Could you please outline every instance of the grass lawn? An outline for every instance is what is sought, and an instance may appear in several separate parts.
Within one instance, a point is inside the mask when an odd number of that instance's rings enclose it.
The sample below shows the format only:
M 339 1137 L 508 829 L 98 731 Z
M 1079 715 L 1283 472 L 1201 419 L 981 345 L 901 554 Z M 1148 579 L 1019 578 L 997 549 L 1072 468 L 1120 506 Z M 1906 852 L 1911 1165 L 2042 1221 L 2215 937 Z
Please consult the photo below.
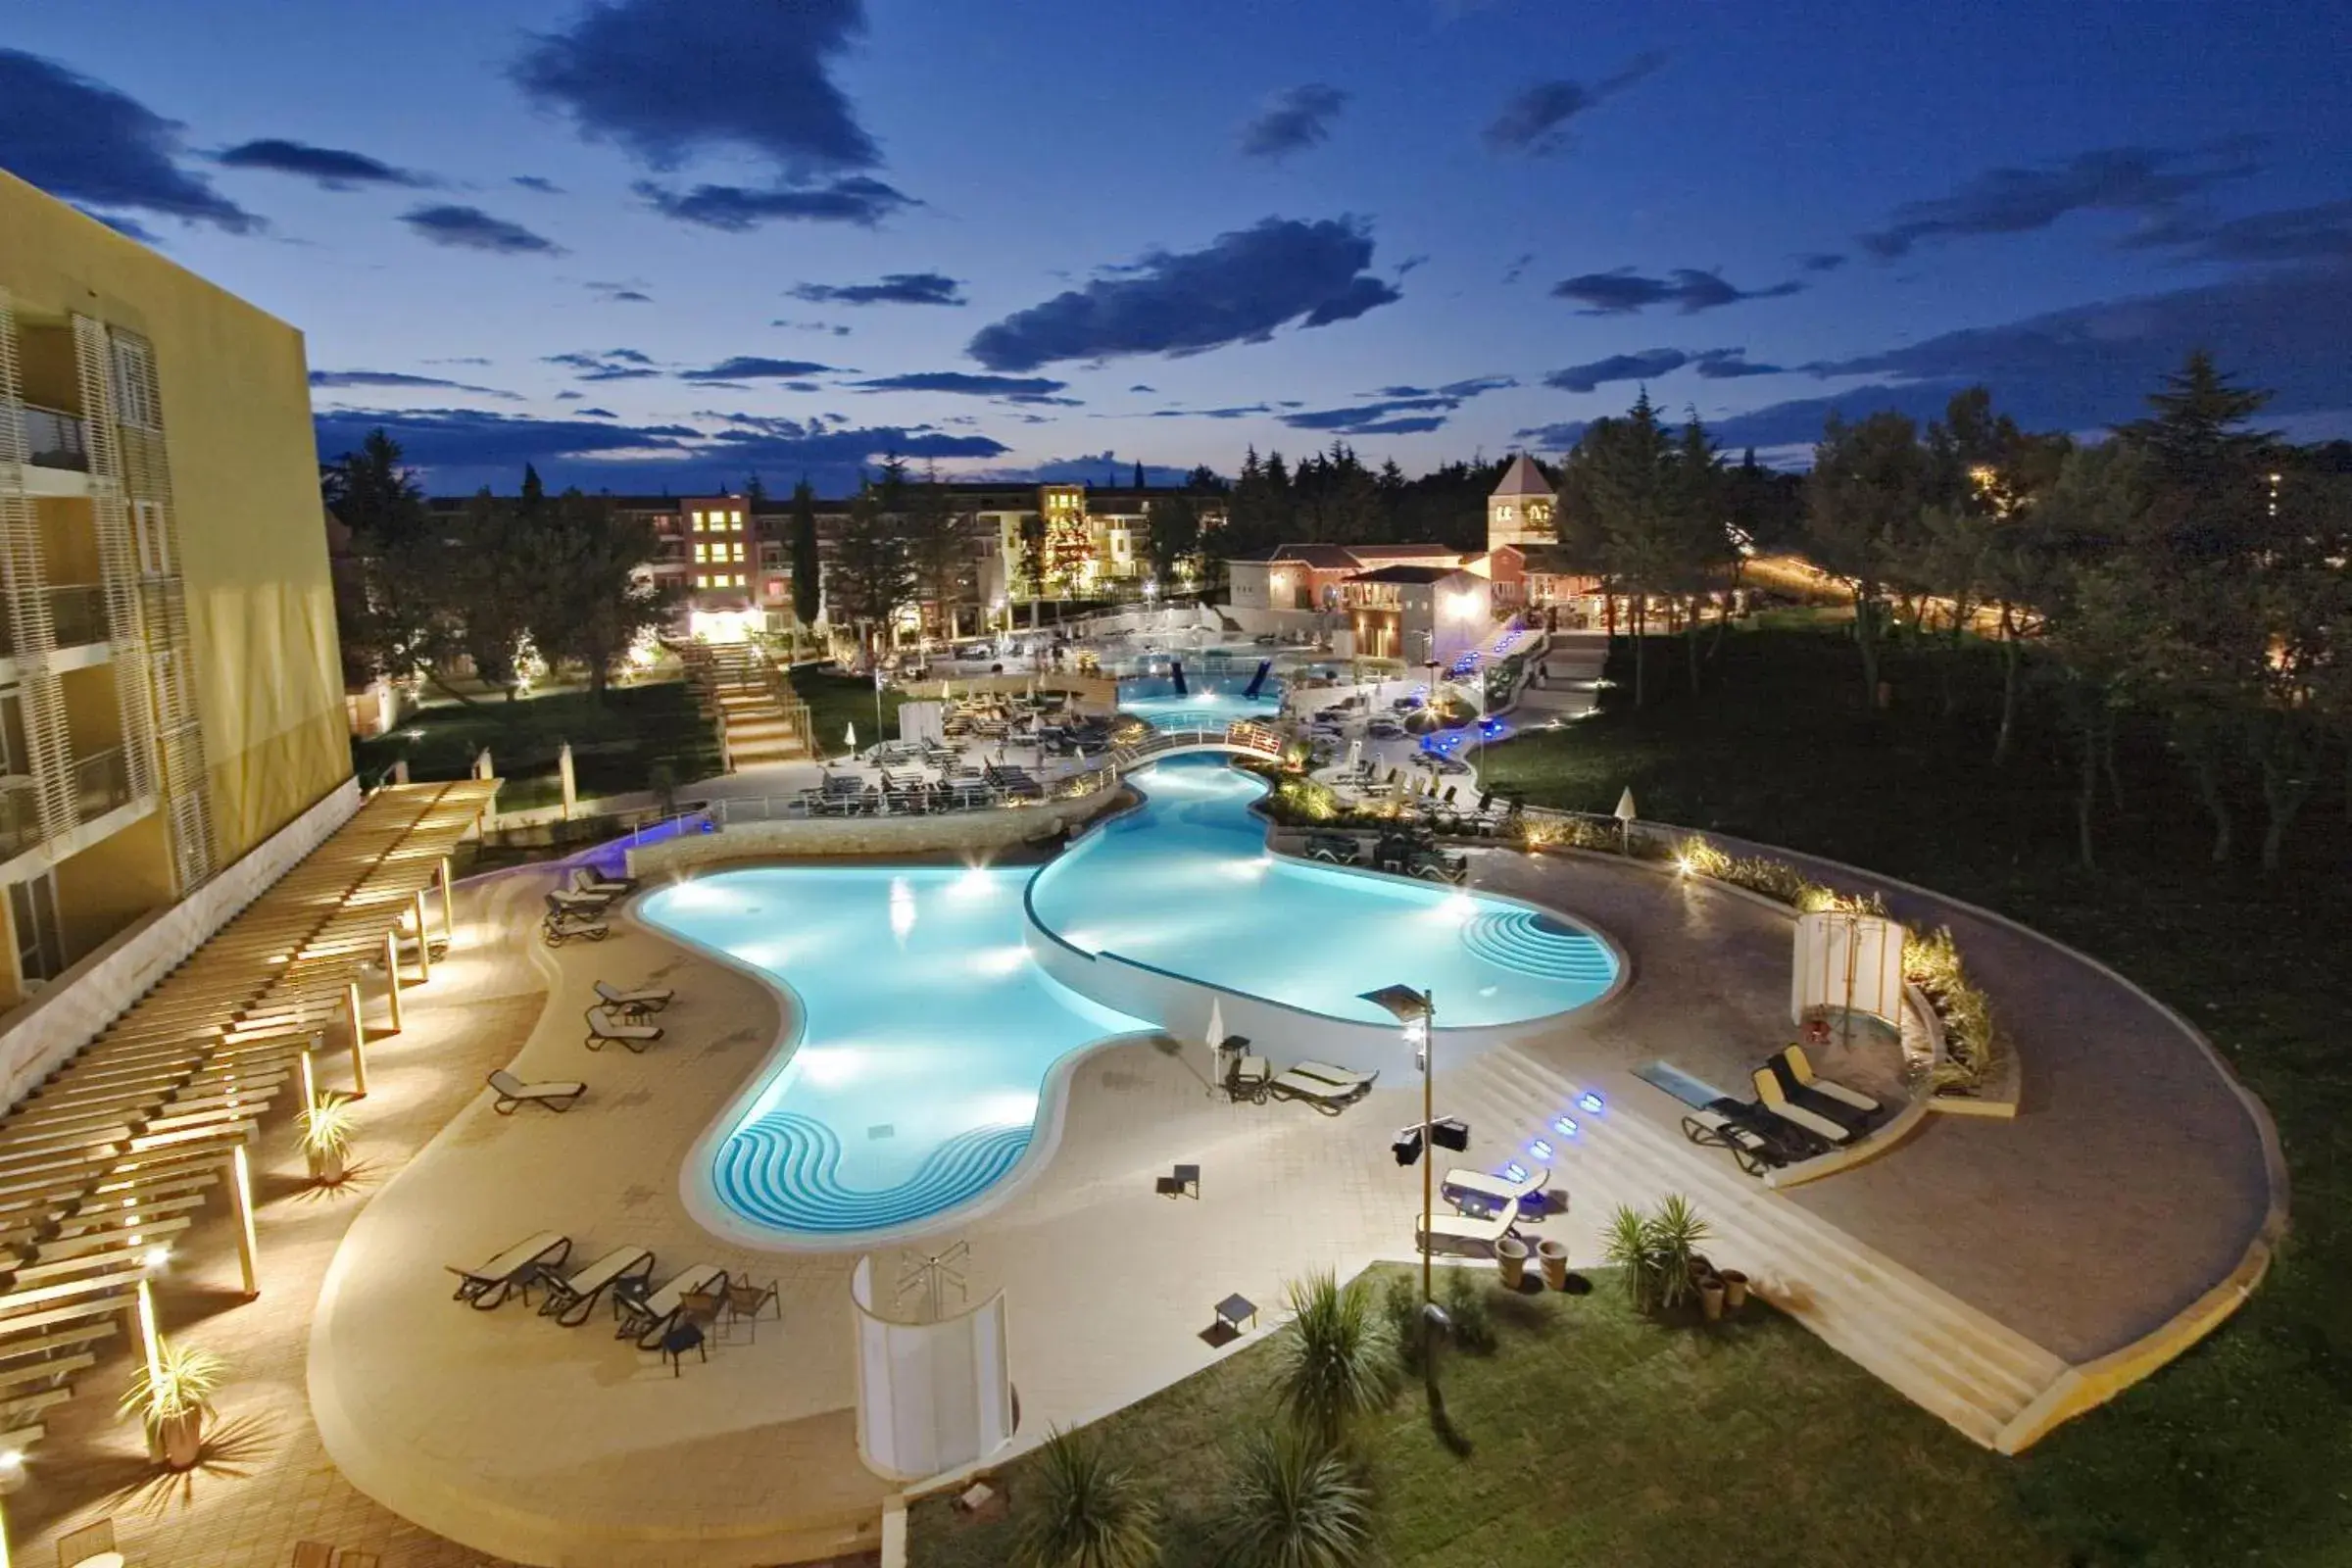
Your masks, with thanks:
M 487 744 L 504 785 L 500 799 L 501 809 L 513 810 L 561 801 L 557 755 L 565 740 L 573 746 L 577 786 L 582 798 L 650 789 L 654 767 L 665 763 L 675 784 L 682 785 L 716 774 L 719 764 L 713 728 L 700 716 L 688 688 L 680 681 L 610 688 L 600 706 L 584 692 L 565 691 L 510 703 L 494 697 L 471 706 L 447 702 L 424 710 L 385 736 L 354 743 L 355 767 L 370 780 L 405 757 L 416 781 L 455 779 L 469 774 L 476 753 Z
M 1433 1433 L 1416 1378 L 1365 1434 L 1365 1457 L 1379 1508 L 1381 1543 L 1391 1568 L 1553 1568 L 1562 1564 L 1936 1565 L 2028 1567 L 2065 1562 L 2011 1507 L 2004 1461 L 1979 1449 L 1770 1309 L 1756 1303 L 1719 1326 L 1662 1326 L 1634 1314 L 1604 1272 L 1592 1294 L 1506 1297 L 1494 1287 L 1499 1347 L 1488 1356 L 1447 1354 L 1442 1375 L 1449 1419 L 1470 1449 L 1458 1458 Z M 1111 1453 L 1147 1478 L 1165 1517 L 1166 1568 L 1217 1568 L 1204 1529 L 1236 1440 L 1269 1419 L 1270 1338 L 1103 1423 Z M 913 1568 L 996 1568 L 1008 1560 L 1027 1460 L 1005 1468 L 1012 1512 L 975 1525 L 959 1520 L 940 1498 L 918 1504 L 909 1518 Z
M 881 710 L 886 724 L 877 727 L 875 693 L 870 677 L 807 669 L 794 672 L 790 681 L 797 695 L 809 706 L 812 728 L 825 758 L 846 755 L 845 734 L 854 724 L 859 751 L 879 740 L 898 736 L 897 710 L 905 699 L 902 692 L 892 688 L 881 693 Z
M 1897 653 L 1886 666 L 1896 697 L 1890 711 L 1865 713 L 1857 655 L 1842 633 L 1787 629 L 1735 634 L 1705 670 L 1695 699 L 1685 690 L 1683 649 L 1661 639 L 1650 650 L 1651 710 L 1607 711 L 1568 729 L 1516 739 L 1486 754 L 1484 778 L 1540 803 L 1606 812 L 1629 783 L 1644 817 L 1740 834 L 1883 869 L 2008 913 L 2104 959 L 2196 1021 L 2269 1106 L 2278 1124 L 2292 1178 L 2293 1230 L 2264 1289 L 2227 1327 L 2157 1377 L 2057 1433 L 2003 1472 L 2022 1515 L 2080 1563 L 2352 1564 L 2352 1237 L 2345 1224 L 2352 1147 L 2352 886 L 2342 874 L 2352 856 L 2339 773 L 2307 806 L 2279 873 L 2208 863 L 2208 829 L 2160 735 L 2128 728 L 2119 747 L 2124 805 L 2102 804 L 2098 871 L 2073 864 L 2073 756 L 2039 696 L 2006 766 L 1989 764 L 1998 667 L 1984 650 L 1959 672 L 1955 717 L 1944 718 L 1939 669 L 1927 652 Z M 2259 799 L 2238 780 L 2240 840 L 2260 834 Z M 1612 660 L 1613 701 L 1630 699 L 1630 656 Z

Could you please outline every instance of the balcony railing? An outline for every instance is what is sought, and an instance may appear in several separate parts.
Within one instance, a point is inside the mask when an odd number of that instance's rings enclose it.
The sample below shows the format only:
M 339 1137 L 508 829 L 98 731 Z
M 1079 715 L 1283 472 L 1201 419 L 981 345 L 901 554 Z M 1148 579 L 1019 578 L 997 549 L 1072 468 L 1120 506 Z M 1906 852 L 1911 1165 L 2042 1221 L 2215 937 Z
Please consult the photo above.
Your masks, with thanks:
M 37 791 L 34 779 L 23 774 L 0 775 L 0 859 L 12 859 L 36 845 L 43 836 L 39 815 Z
M 110 639 L 110 624 L 104 589 L 97 584 L 74 584 L 51 587 L 47 591 L 54 632 L 54 645 L 62 649 L 105 642 Z M 19 650 L 5 599 L 0 599 L 0 657 L 14 657 Z
M 121 746 L 74 760 L 74 773 L 77 819 L 85 824 L 127 803 L 132 799 L 126 760 Z
M 89 458 L 84 421 L 67 413 L 38 406 L 24 405 L 22 421 L 29 463 L 37 466 L 84 471 L 89 471 Z

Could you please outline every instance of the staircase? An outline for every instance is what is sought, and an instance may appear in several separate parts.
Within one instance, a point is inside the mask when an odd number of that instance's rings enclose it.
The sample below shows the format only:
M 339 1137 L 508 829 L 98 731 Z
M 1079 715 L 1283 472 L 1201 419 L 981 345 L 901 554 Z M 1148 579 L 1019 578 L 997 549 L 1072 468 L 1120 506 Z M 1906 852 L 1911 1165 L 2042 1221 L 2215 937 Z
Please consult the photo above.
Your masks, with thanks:
M 1615 1105 L 1616 1089 L 1602 1082 L 1603 1109 L 1596 1113 L 1578 1107 L 1578 1096 L 1595 1085 L 1575 1082 L 1514 1047 L 1493 1049 L 1441 1080 L 1441 1112 L 1466 1117 L 1491 1152 L 1490 1137 L 1509 1140 L 1519 1161 L 1540 1162 L 1527 1144 L 1540 1137 L 1554 1149 L 1548 1160 L 1583 1225 L 1597 1228 L 1619 1202 L 1649 1206 L 1671 1191 L 1688 1196 L 1714 1231 L 1707 1250 L 1719 1263 L 1746 1271 L 1756 1292 L 1880 1379 L 1985 1447 L 1994 1447 L 2002 1429 L 2066 1369 L 2060 1358 L 1739 1172 L 1727 1156 L 1687 1143 L 1672 1123 L 1647 1119 Z M 1625 1078 L 1626 1095 L 1657 1093 L 1638 1080 Z M 1562 1115 L 1574 1121 L 1573 1137 L 1553 1127 Z
M 762 653 L 748 643 L 699 645 L 687 658 L 707 713 L 718 723 L 728 771 L 764 763 L 806 760 L 810 757 L 807 705 L 788 701 L 790 688 Z

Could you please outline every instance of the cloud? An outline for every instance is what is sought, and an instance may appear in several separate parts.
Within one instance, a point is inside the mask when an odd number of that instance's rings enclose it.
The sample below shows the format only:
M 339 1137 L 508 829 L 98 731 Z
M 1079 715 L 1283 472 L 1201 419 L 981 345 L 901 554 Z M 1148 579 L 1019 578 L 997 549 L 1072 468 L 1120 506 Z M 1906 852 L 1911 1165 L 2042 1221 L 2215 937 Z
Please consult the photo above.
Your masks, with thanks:
M 573 351 L 544 357 L 543 362 L 565 367 L 577 372 L 581 381 L 612 381 L 653 378 L 662 374 L 649 355 L 633 349 L 622 348 L 607 351 Z
M 1516 377 L 1501 375 L 1487 375 L 1443 384 L 1438 390 L 1441 394 L 1455 398 L 1472 398 L 1491 391 L 1516 388 L 1520 383 Z
M 2128 237 L 2126 245 L 2143 248 L 2163 247 L 2178 250 L 2180 260 L 2244 265 L 2257 265 L 2352 260 L 2352 200 L 2341 200 L 2308 207 L 2263 213 L 2227 220 L 2184 216 Z
M 2184 149 L 2128 146 L 2087 151 L 2060 163 L 2032 168 L 1998 167 L 1971 178 L 1947 196 L 1907 203 L 1894 210 L 1886 227 L 1858 236 L 1862 247 L 1882 260 L 1902 257 L 1922 242 L 1968 236 L 2021 233 L 2045 229 L 2072 213 L 2092 211 L 2127 214 L 2154 223 L 2175 216 L 2182 204 L 2222 184 L 2255 172 L 2251 141 L 2232 138 Z
M 1734 348 L 1704 351 L 1691 355 L 1690 364 L 1700 377 L 1707 379 L 1730 379 L 1771 374 L 1785 373 L 1783 366 L 1749 362 L 1745 358 L 1745 350 Z
M 214 188 L 206 178 L 179 167 L 182 124 L 161 117 L 126 95 L 51 60 L 0 47 L 0 167 L 58 197 L 100 209 L 124 209 L 211 224 L 230 233 L 254 233 L 267 225 Z
M 1120 457 L 1108 449 L 1102 453 L 1044 460 L 1032 466 L 982 469 L 970 475 L 971 479 L 1008 483 L 1054 483 L 1087 482 L 1122 487 L 1131 483 L 1135 459 Z M 1190 469 L 1147 463 L 1145 468 L 1148 483 L 1157 486 L 1181 486 L 1189 477 Z
M 1311 327 L 1350 318 L 1402 297 L 1393 285 L 1366 272 L 1375 246 L 1366 225 L 1352 219 L 1305 221 L 1268 218 L 1249 229 L 1226 232 L 1202 250 L 1186 253 L 1153 251 L 1107 276 L 1014 314 L 981 330 L 966 348 L 971 357 L 995 371 L 1029 370 L 1054 362 L 1145 354 L 1189 355 L 1235 343 L 1263 341 L 1288 321 Z
M 1690 362 L 1690 355 L 1668 347 L 1635 353 L 1615 355 L 1553 371 L 1544 378 L 1544 385 L 1557 389 L 1577 393 L 1589 393 L 1607 383 L 1654 378 L 1680 368 Z
M 1345 433 L 1358 433 L 1385 428 L 1383 421 L 1403 413 L 1424 414 L 1428 411 L 1450 410 L 1458 406 L 1455 400 L 1434 396 L 1422 396 L 1372 402 L 1347 408 L 1299 411 L 1282 416 L 1281 422 L 1289 428 Z
M 1281 415 L 1281 422 L 1291 428 L 1349 434 L 1408 433 L 1437 429 L 1446 421 L 1443 416 L 1458 409 L 1466 401 L 1486 393 L 1519 385 L 1514 377 L 1490 375 L 1459 380 L 1432 388 L 1410 385 L 1381 387 L 1373 400 L 1349 407 L 1293 412 Z M 1262 406 L 1246 412 L 1269 412 Z M 1298 404 L 1285 404 L 1284 408 L 1298 410 Z
M 477 208 L 464 205 L 436 205 L 416 208 L 403 215 L 400 220 L 418 236 L 438 246 L 478 250 L 501 254 L 565 254 L 560 245 L 518 224 L 493 217 Z
M 1640 56 L 1618 73 L 1591 85 L 1560 77 L 1533 83 L 1514 96 L 1482 133 L 1488 150 L 1499 154 L 1550 155 L 1564 147 L 1566 123 L 1649 75 L 1665 63 L 1664 54 L 1650 51 Z
M 699 184 L 683 194 L 651 181 L 638 181 L 631 188 L 656 210 L 674 220 L 732 232 L 742 232 L 773 220 L 845 222 L 870 227 L 903 207 L 921 204 L 881 180 L 859 175 L 810 185 L 757 189 L 725 184 Z
M 1538 258 L 1535 252 L 1524 252 L 1513 258 L 1500 278 L 1500 283 L 1505 286 L 1516 283 L 1528 269 Z
M 1056 379 L 950 371 L 905 373 L 848 383 L 863 392 L 926 392 L 1002 398 L 1018 403 L 1078 406 L 1079 400 L 1054 396 L 1066 389 L 1067 383 Z
M 794 380 L 815 374 L 831 372 L 835 368 L 813 362 L 738 355 L 707 368 L 679 371 L 679 380 L 709 383 L 764 379 Z
M 1277 160 L 1318 144 L 1328 139 L 1330 124 L 1349 101 L 1349 93 L 1323 83 L 1309 83 L 1281 90 L 1270 98 L 1260 113 L 1241 128 L 1239 147 L 1244 156 Z
M 1443 427 L 1447 420 L 1442 416 L 1415 416 L 1389 419 L 1350 427 L 1344 433 L 1361 435 L 1426 433 Z
M 1512 441 L 1538 448 L 1564 451 L 1575 447 L 1591 424 L 1590 420 L 1571 420 L 1523 428 L 1514 432 Z
M 599 281 L 589 280 L 582 285 L 601 303 L 652 303 L 652 297 L 639 282 Z
M 161 247 L 165 242 L 162 237 L 135 220 L 124 215 L 105 213 L 75 204 L 77 210 L 87 217 L 139 243 Z
M 1820 375 L 1872 377 L 1871 383 L 1822 397 L 1777 403 L 1721 420 L 1714 433 L 1727 444 L 1772 445 L 1814 440 L 1832 408 L 1854 416 L 1889 408 L 1923 418 L 1938 416 L 1952 391 L 1980 382 L 1991 388 L 1997 406 L 2030 428 L 2092 431 L 2145 413 L 2145 398 L 2194 348 L 2218 347 L 2225 370 L 2277 394 L 2265 416 L 2342 411 L 2348 403 L 2341 345 L 2352 340 L 2352 266 L 2328 266 L 2251 274 L 2214 284 L 2072 308 L 1994 326 L 1956 331 L 1883 352 L 1806 367 Z
M 778 318 L 770 319 L 769 326 L 829 334 L 838 337 L 845 337 L 852 334 L 852 328 L 844 324 L 793 320 L 789 318 Z
M 1152 411 L 1149 417 L 1203 417 L 1217 419 L 1231 419 L 1275 413 L 1275 406 L 1262 402 L 1249 405 L 1194 409 L 1177 408 Z
M 564 194 L 564 188 L 544 176 L 532 175 L 511 175 L 511 184 L 541 194 Z
M 1127 389 L 1131 393 L 1154 393 L 1156 389 L 1146 383 L 1134 383 Z
M 1842 252 L 1817 252 L 1805 254 L 1798 259 L 1804 270 L 1812 272 L 1825 272 L 1834 270 L 1843 266 L 1850 259 Z
M 1557 282 L 1549 291 L 1552 297 L 1578 301 L 1586 307 L 1580 314 L 1595 316 L 1629 314 L 1659 304 L 1674 303 L 1685 316 L 1748 300 L 1784 297 L 1804 289 L 1802 281 L 1789 280 L 1758 290 L 1742 290 L 1729 283 L 1718 273 L 1692 269 L 1676 269 L 1666 277 L 1643 275 L 1630 267 L 1609 271 L 1582 274 Z
M 215 161 L 225 168 L 266 171 L 309 178 L 327 190 L 350 190 L 366 184 L 416 187 L 432 184 L 431 179 L 355 151 L 318 146 L 280 138 L 264 138 L 244 142 L 216 155 Z
M 883 304 L 959 306 L 969 303 L 959 292 L 961 285 L 956 279 L 935 272 L 885 273 L 878 282 L 841 285 L 804 282 L 787 291 L 789 297 L 811 304 L 860 306 Z
M 356 369 L 352 370 L 312 370 L 309 374 L 310 386 L 324 388 L 349 388 L 356 387 L 428 389 L 459 391 L 509 400 L 519 400 L 519 394 L 449 379 L 394 371 Z
M 830 74 L 837 60 L 866 29 L 862 4 L 854 0 L 589 0 L 566 30 L 537 36 L 511 73 L 527 97 L 569 119 L 584 137 L 615 140 L 636 159 L 657 170 L 674 169 L 695 153 L 729 150 L 760 156 L 789 175 L 875 167 L 880 153 Z M 756 69 L 756 80 L 725 74 L 729 62 Z

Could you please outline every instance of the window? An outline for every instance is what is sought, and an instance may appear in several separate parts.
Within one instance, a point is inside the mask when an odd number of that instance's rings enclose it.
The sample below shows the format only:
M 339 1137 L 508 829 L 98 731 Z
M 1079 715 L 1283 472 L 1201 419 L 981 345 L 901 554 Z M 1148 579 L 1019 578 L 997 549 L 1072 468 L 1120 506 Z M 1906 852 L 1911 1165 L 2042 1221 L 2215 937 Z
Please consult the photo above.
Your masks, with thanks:
M 697 541 L 694 546 L 695 560 L 699 563 L 707 563 L 709 558 L 709 545 L 702 541 Z
M 747 576 L 743 573 L 735 573 L 732 577 L 732 586 L 738 588 L 747 587 Z
M 19 976 L 25 981 L 43 981 L 53 978 L 66 968 L 60 924 L 56 908 L 53 871 L 10 886 L 10 906 L 16 940 Z
M 744 517 L 742 512 L 730 512 L 729 518 L 731 528 L 737 531 L 743 529 Z
M 739 540 L 732 543 L 731 559 L 735 562 L 743 562 L 745 558 L 745 547 L 743 542 Z
M 143 340 L 123 334 L 110 332 L 116 418 L 124 425 L 153 430 L 161 429 L 161 416 L 156 397 L 156 380 L 151 348 Z
M 162 505 L 152 501 L 133 501 L 132 516 L 138 570 L 144 576 L 166 575 L 172 570 L 166 521 Z

